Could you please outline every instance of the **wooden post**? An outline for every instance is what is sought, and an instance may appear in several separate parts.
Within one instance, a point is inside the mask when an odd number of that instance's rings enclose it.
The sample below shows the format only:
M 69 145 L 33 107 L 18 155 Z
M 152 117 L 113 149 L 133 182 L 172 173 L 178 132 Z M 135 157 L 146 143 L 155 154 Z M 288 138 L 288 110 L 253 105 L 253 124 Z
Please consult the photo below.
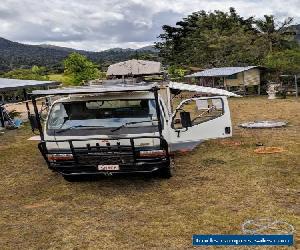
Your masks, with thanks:
M 298 88 L 297 79 L 297 75 L 294 76 L 295 80 L 295 84 L 296 94 L 297 99 L 298 97 Z
M 2 127 L 5 127 L 4 119 L 3 112 L 3 107 L 4 106 L 0 105 L 0 118 Z
M 25 103 L 27 111 L 28 120 L 30 120 L 30 109 L 28 101 L 28 95 L 25 88 L 23 90 L 24 100 L 25 98 Z
M 227 85 L 226 84 L 225 77 L 223 77 L 223 82 L 225 89 L 226 91 L 227 89 Z
M 243 78 L 243 87 L 244 91 L 243 95 L 245 96 L 246 95 L 246 91 L 245 80 L 245 71 L 242 72 Z

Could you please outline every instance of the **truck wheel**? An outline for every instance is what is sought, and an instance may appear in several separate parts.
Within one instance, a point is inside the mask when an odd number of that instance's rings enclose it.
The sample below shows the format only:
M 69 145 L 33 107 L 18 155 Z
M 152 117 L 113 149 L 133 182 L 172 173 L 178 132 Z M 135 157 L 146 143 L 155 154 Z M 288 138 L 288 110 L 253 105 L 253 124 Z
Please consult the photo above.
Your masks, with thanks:
M 63 175 L 63 177 L 66 181 L 71 182 L 75 182 L 80 180 L 79 176 L 65 175 Z
M 163 168 L 162 168 L 158 171 L 160 171 L 159 173 L 159 177 L 166 179 L 168 179 L 172 177 L 173 175 L 170 167 L 165 167 Z
M 168 179 L 172 177 L 173 175 L 174 177 L 175 171 L 175 163 L 173 158 L 171 158 L 170 161 L 170 165 L 166 167 L 164 167 L 159 170 L 159 176 L 162 178 Z

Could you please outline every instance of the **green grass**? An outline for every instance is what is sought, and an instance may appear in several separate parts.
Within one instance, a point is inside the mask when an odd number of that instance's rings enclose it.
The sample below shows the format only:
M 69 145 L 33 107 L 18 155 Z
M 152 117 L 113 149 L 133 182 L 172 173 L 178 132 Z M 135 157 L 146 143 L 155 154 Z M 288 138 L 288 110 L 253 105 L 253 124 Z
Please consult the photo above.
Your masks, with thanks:
M 49 76 L 48 74 L 49 80 L 54 81 L 62 82 L 64 86 L 65 85 L 66 86 L 71 85 L 71 81 L 70 77 L 63 74 L 50 74 Z
M 151 179 L 135 177 L 113 178 L 105 178 L 92 182 L 67 183 L 61 176 L 48 170 L 36 147 L 36 143 L 25 140 L 32 135 L 28 127 L 13 131 L 8 131 L 0 139 L 0 169 L 1 178 L 0 193 L 1 197 L 0 210 L 0 241 L 1 249 L 110 249 L 191 249 L 191 234 L 241 234 L 241 225 L 244 221 L 255 218 L 269 218 L 283 220 L 291 224 L 299 231 L 300 223 L 299 189 L 300 135 L 300 103 L 292 98 L 284 100 L 268 100 L 264 97 L 254 98 L 238 98 L 230 100 L 234 130 L 233 138 L 222 140 L 212 140 L 204 143 L 191 153 L 176 155 L 176 175 L 169 180 Z M 261 119 L 281 119 L 289 121 L 289 126 L 281 129 L 247 130 L 237 127 L 238 123 Z M 286 151 L 278 154 L 258 155 L 253 152 L 258 141 L 267 146 L 283 146 Z M 232 146 L 228 141 L 241 142 L 241 145 Z M 272 249 L 268 247 L 260 247 L 256 249 Z M 296 236 L 299 242 L 299 232 Z

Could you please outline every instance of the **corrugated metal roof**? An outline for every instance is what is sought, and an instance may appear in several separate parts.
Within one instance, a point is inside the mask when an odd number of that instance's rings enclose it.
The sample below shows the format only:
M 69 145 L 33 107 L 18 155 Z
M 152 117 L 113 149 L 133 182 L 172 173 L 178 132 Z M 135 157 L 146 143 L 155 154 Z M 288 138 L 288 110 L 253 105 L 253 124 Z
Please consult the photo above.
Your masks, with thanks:
M 130 60 L 114 64 L 113 64 L 108 67 L 107 74 L 109 76 L 134 75 L 142 75 L 157 74 L 161 73 L 161 63 L 159 62 L 152 61 L 140 60 L 132 59 L 134 60 Z
M 217 77 L 228 76 L 241 72 L 246 71 L 253 68 L 257 68 L 257 66 L 249 66 L 245 67 L 225 67 L 217 68 L 207 69 L 203 71 L 197 72 L 193 74 L 185 76 L 186 77 Z
M 43 86 L 56 86 L 60 83 L 53 81 L 45 81 L 27 80 L 12 79 L 4 78 L 0 78 L 0 91 L 5 91 L 17 89 L 21 88 L 25 88 Z
M 200 86 L 187 84 L 175 82 L 170 82 L 169 85 L 170 88 L 185 91 L 197 92 L 199 93 L 216 95 L 234 97 L 241 97 L 241 96 L 231 92 L 221 89 Z

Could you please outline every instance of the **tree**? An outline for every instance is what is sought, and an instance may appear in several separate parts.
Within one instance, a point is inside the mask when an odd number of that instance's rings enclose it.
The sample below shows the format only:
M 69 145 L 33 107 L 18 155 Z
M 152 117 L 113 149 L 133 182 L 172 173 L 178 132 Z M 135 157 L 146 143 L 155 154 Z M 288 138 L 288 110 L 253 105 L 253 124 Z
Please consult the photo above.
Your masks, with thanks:
M 229 13 L 220 11 L 209 12 L 201 11 L 193 13 L 179 22 L 177 22 L 175 27 L 165 25 L 163 27 L 164 33 L 159 36 L 163 41 L 156 43 L 156 47 L 160 49 L 160 54 L 168 64 L 183 65 L 191 65 L 203 67 L 220 66 L 233 66 L 247 64 L 254 64 L 260 61 L 264 54 L 264 49 L 263 40 L 259 39 L 255 36 L 256 32 L 252 25 L 254 21 L 252 17 L 245 19 L 237 14 L 234 8 L 230 8 Z
M 168 68 L 168 73 L 171 78 L 171 79 L 176 80 L 182 80 L 187 71 L 188 70 L 186 70 L 182 68 L 177 68 L 177 67 L 173 65 Z
M 257 21 L 252 17 L 244 18 L 237 14 L 234 8 L 230 8 L 229 12 L 216 11 L 212 12 L 201 11 L 193 13 L 180 21 L 174 26 L 163 25 L 163 33 L 158 37 L 162 40 L 155 45 L 160 50 L 160 55 L 166 64 L 181 66 L 197 66 L 202 68 L 211 67 L 258 65 L 263 63 L 270 50 L 276 47 L 282 49 L 285 42 L 289 46 L 293 43 L 288 39 L 292 39 L 293 33 L 288 31 L 287 27 L 291 23 L 292 19 L 288 19 L 278 27 L 275 21 L 267 15 L 267 26 L 262 20 Z M 266 35 L 262 32 L 271 31 Z M 268 29 L 269 24 L 273 29 Z M 270 46 L 270 38 L 273 42 Z
M 85 81 L 99 78 L 99 71 L 94 63 L 88 60 L 87 57 L 82 55 L 78 53 L 71 53 L 64 61 L 64 68 L 65 68 L 64 72 L 65 74 L 70 76 L 71 78 L 71 82 L 77 85 Z
M 254 25 L 255 23 L 255 27 L 261 36 L 266 39 L 267 42 L 269 46 L 269 52 L 273 53 L 272 52 L 274 48 L 280 49 L 283 48 L 287 48 L 291 43 L 294 39 L 295 34 L 293 30 L 290 28 L 293 21 L 293 18 L 289 17 L 287 18 L 282 22 L 277 22 L 275 17 L 272 15 L 264 15 L 264 18 L 262 19 L 255 20 Z
M 300 72 L 300 49 L 299 48 L 295 49 L 292 49 L 275 52 L 269 53 L 264 62 L 265 66 L 274 71 L 277 79 L 278 81 L 280 73 L 281 74 L 299 74 Z

